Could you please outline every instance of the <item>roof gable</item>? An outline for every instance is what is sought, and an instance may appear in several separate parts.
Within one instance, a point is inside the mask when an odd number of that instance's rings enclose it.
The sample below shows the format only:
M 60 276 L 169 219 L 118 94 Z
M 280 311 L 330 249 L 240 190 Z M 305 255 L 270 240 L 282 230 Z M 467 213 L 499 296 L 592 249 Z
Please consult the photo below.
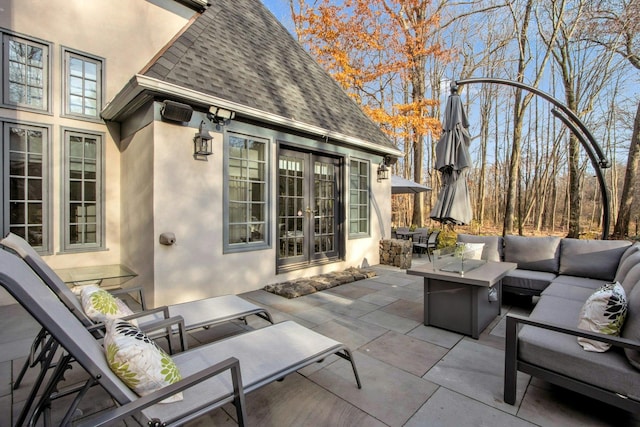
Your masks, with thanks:
M 162 52 L 142 74 L 152 78 L 207 94 L 258 110 L 387 147 L 394 147 L 377 125 L 366 116 L 358 104 L 353 101 L 323 68 L 319 66 L 263 4 L 260 0 L 217 0 Z

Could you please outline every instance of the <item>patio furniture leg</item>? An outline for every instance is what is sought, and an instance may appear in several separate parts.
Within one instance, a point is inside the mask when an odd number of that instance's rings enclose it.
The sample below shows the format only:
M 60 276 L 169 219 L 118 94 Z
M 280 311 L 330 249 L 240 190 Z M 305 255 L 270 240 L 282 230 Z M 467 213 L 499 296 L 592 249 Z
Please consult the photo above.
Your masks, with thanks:
M 53 358 L 58 348 L 58 344 L 50 335 L 49 337 L 44 345 L 40 360 L 41 366 L 39 373 L 19 415 L 15 425 L 19 426 L 23 425 L 27 419 L 28 414 L 38 394 L 38 392 L 52 363 Z
M 344 359 L 349 361 L 351 363 L 358 389 L 361 389 L 362 387 L 360 379 L 355 363 L 353 359 L 353 355 L 349 349 L 343 348 L 344 354 L 341 352 L 334 353 Z
M 46 354 L 43 343 L 47 335 L 46 329 L 42 328 L 34 340 L 32 344 L 29 356 L 25 362 L 22 368 L 13 385 L 14 390 L 18 389 L 25 374 L 30 367 L 35 367 L 37 363 L 41 363 Z
M 517 324 L 518 326 L 516 319 L 507 316 L 506 321 L 506 333 L 505 356 L 504 389 L 504 401 L 509 404 L 514 405 L 516 400 L 517 378 Z

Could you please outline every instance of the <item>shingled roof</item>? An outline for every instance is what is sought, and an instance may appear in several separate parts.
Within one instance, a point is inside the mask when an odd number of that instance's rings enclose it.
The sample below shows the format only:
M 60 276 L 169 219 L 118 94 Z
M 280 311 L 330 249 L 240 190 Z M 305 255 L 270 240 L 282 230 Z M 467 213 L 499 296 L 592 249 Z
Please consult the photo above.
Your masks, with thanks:
M 393 144 L 379 128 L 324 70 L 313 59 L 259 0 L 215 0 L 209 8 L 166 48 L 141 74 L 161 81 L 203 93 L 260 111 L 327 130 L 389 148 L 394 148 Z

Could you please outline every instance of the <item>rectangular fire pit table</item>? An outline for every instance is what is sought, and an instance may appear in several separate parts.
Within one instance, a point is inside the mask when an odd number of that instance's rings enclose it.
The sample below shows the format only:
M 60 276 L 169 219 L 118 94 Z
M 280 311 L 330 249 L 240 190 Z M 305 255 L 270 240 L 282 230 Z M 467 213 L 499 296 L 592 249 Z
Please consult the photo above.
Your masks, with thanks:
M 510 271 L 518 267 L 516 263 L 483 261 L 480 265 L 462 274 L 458 271 L 446 271 L 436 265 L 435 270 L 433 264 L 422 266 L 407 270 L 407 274 L 420 276 L 424 277 L 424 324 L 472 336 L 476 340 L 489 323 L 499 315 L 502 301 L 501 280 Z

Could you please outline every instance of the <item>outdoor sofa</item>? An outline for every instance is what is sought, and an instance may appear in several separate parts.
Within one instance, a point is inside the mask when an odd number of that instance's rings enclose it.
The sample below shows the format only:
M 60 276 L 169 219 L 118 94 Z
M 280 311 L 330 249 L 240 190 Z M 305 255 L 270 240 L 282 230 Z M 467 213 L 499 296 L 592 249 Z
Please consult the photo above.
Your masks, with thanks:
M 458 242 L 486 243 L 481 257 L 498 261 L 518 262 L 518 269 L 505 279 L 503 291 L 513 291 L 519 294 L 540 296 L 529 317 L 508 315 L 506 321 L 504 399 L 506 403 L 515 404 L 517 370 L 632 412 L 640 413 L 640 243 L 617 240 L 582 240 L 556 237 L 484 236 L 458 235 Z M 585 302 L 605 283 L 619 282 L 624 290 L 628 304 L 627 313 L 619 337 L 578 329 L 578 323 Z M 585 351 L 578 341 L 578 336 L 613 345 L 605 352 Z

